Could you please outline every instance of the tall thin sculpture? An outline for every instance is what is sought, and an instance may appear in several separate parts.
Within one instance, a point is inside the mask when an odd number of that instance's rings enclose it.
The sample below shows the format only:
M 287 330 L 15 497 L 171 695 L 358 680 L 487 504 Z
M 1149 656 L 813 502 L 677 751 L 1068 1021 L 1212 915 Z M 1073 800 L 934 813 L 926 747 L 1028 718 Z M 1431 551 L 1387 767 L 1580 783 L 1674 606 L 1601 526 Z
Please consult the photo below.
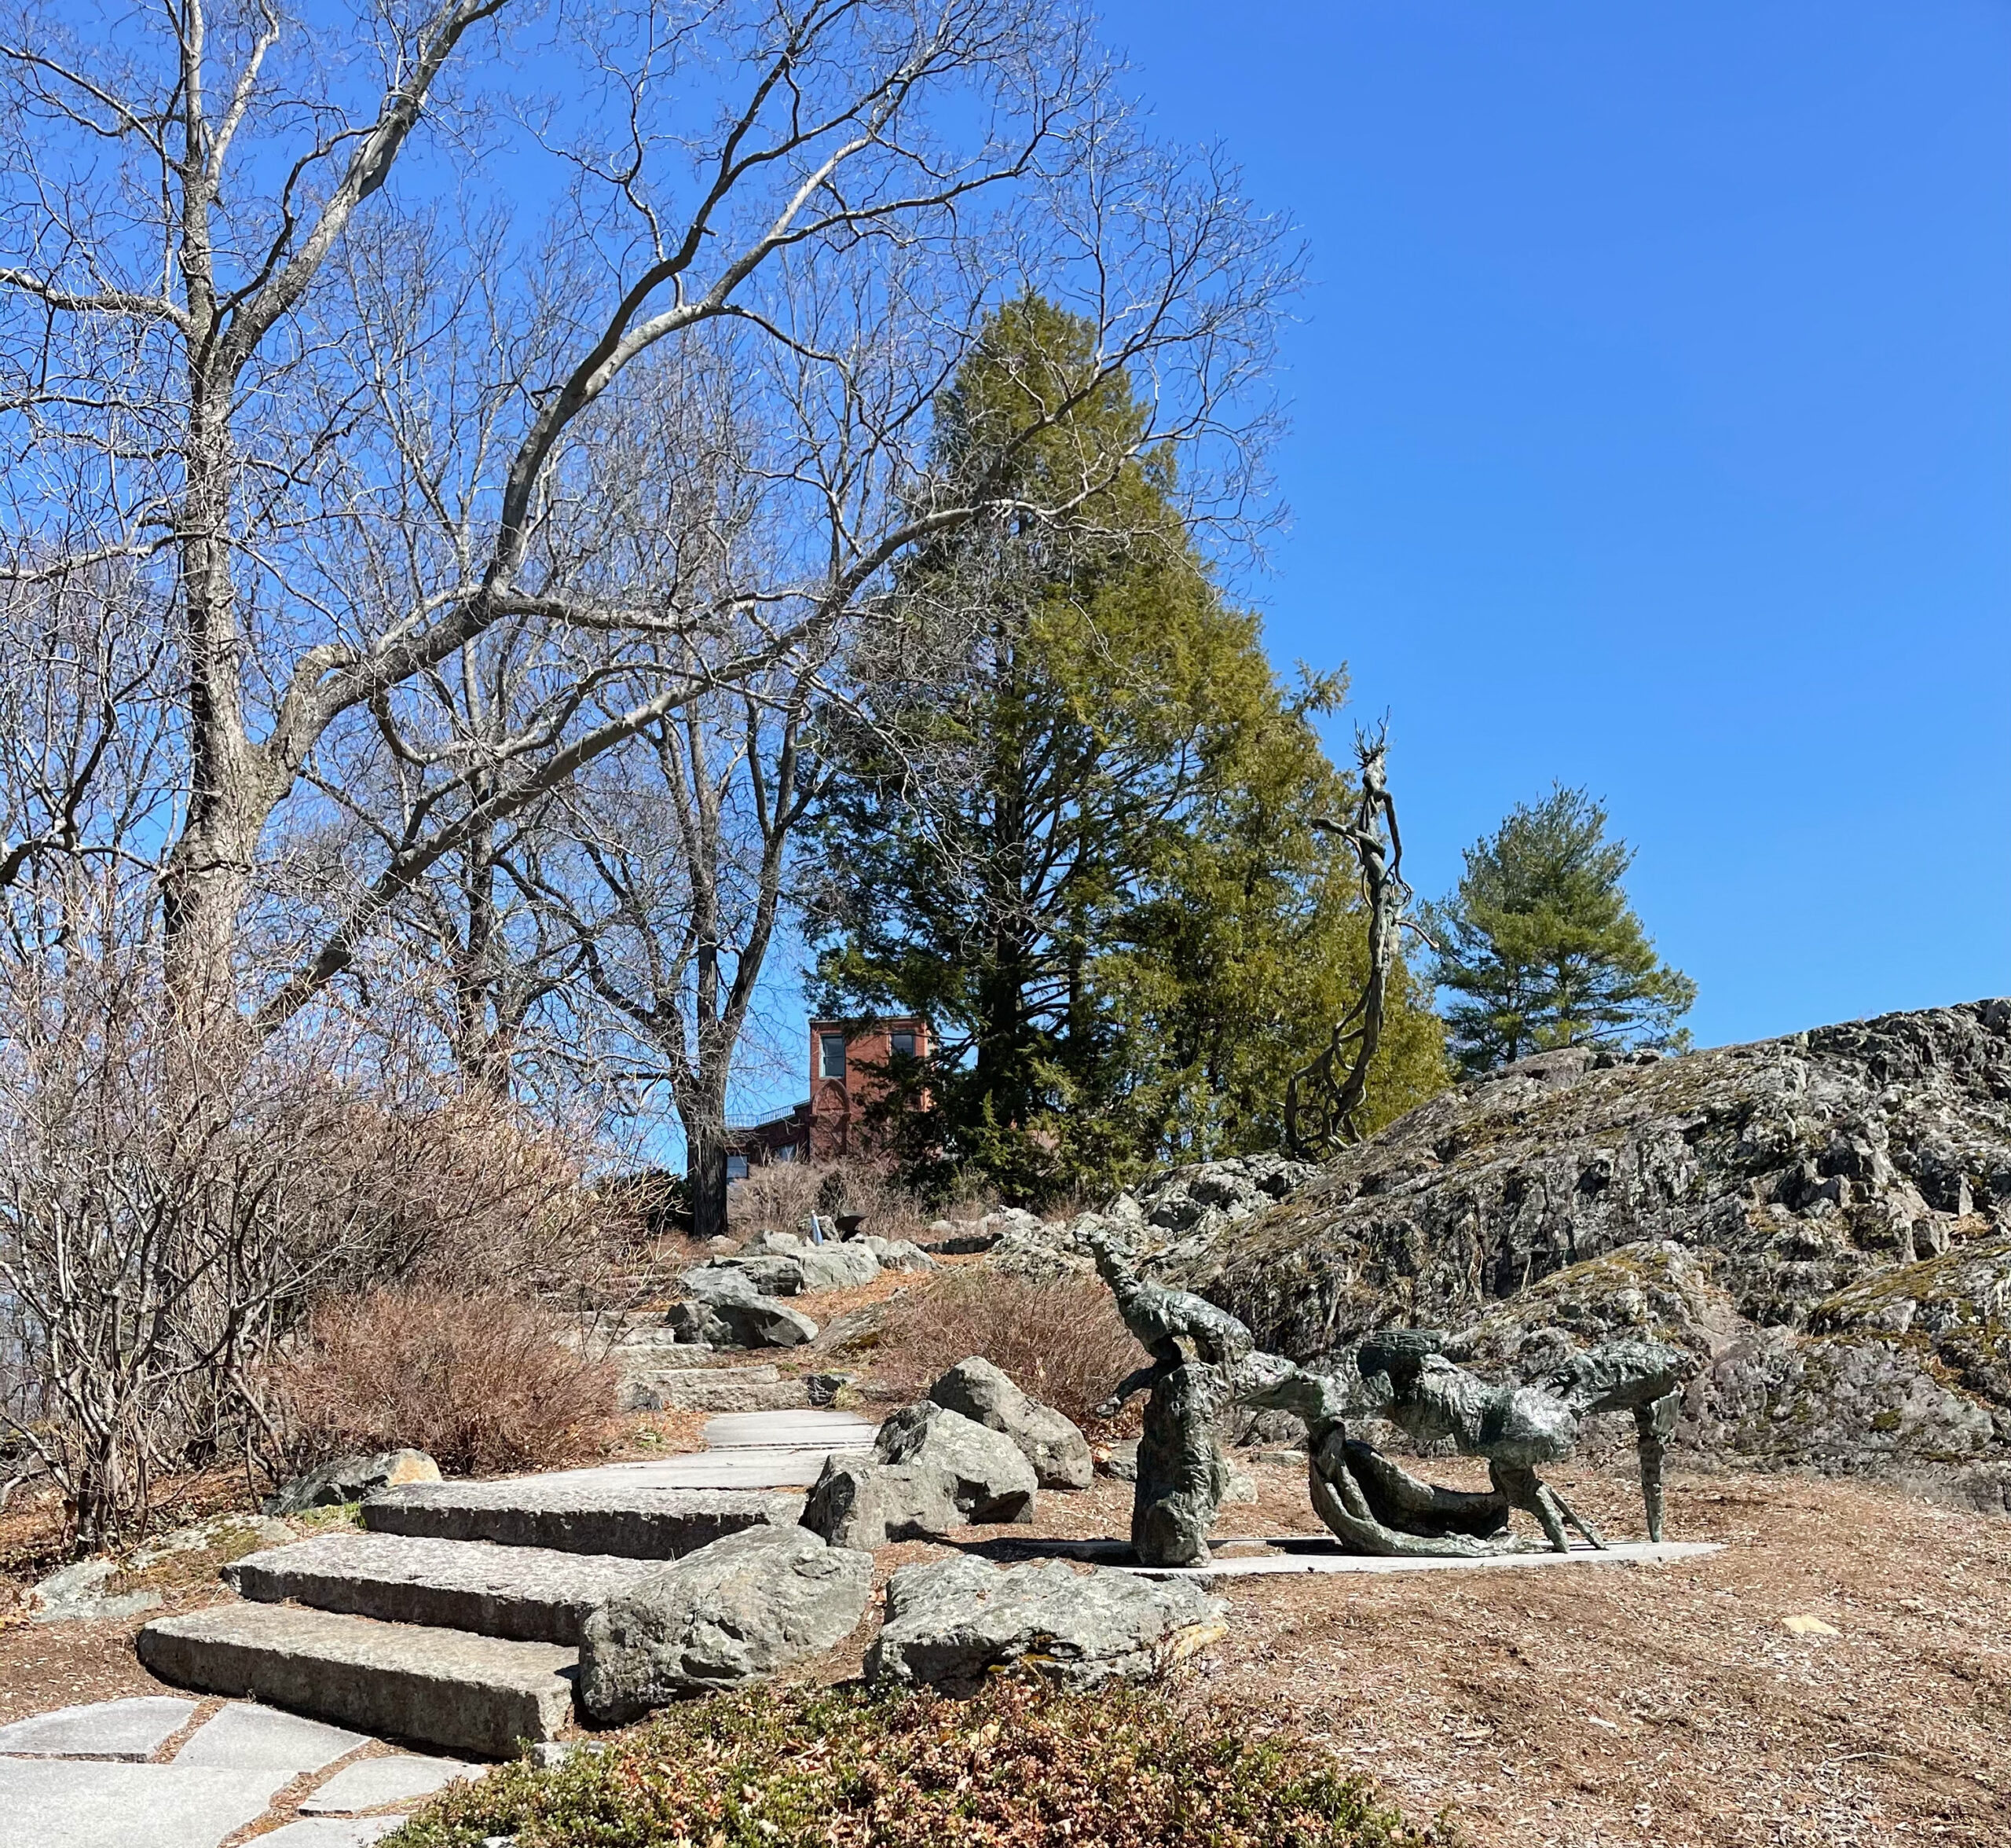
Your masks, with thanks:
M 1390 980 L 1398 961 L 1410 889 L 1400 875 L 1402 850 L 1395 805 L 1388 787 L 1386 722 L 1372 735 L 1357 733 L 1358 794 L 1353 813 L 1346 820 L 1317 819 L 1313 827 L 1348 842 L 1356 852 L 1368 916 L 1369 970 L 1362 992 L 1332 1032 L 1329 1043 L 1317 1058 L 1288 1079 L 1285 1103 L 1285 1136 L 1292 1153 L 1304 1159 L 1322 1157 L 1360 1139 L 1359 1116 L 1366 1096 L 1369 1066 L 1379 1047 L 1385 1021 Z

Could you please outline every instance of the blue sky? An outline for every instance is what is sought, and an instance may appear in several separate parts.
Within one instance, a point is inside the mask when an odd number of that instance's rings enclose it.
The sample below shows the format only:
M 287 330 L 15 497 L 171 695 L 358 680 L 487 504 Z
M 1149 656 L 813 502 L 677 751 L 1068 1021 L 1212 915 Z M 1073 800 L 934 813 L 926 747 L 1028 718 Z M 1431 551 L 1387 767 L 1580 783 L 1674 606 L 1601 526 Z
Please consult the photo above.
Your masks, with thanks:
M 2011 6 L 2001 0 L 1346 0 L 1268 4 L 1114 0 L 1104 16 L 1163 134 L 1225 144 L 1257 197 L 1303 228 L 1312 273 L 1280 380 L 1294 427 L 1274 460 L 1292 522 L 1246 592 L 1266 613 L 1275 656 L 1351 665 L 1358 713 L 1391 713 L 1409 873 L 1427 896 L 1456 878 L 1460 849 L 1556 777 L 1601 794 L 1639 855 L 1630 889 L 1663 954 L 1701 984 L 1692 1025 L 1701 1044 L 1758 1037 L 1826 1021 L 2011 992 Z

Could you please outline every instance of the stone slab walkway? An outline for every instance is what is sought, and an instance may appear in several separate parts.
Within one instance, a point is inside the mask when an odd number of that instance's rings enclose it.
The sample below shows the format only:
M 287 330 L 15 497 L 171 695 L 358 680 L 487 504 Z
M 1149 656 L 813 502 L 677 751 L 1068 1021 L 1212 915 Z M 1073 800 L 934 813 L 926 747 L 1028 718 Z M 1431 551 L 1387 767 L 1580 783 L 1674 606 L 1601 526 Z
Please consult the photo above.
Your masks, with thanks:
M 361 1848 L 386 1835 L 404 1819 L 405 1807 L 456 1779 L 482 1776 L 486 1767 L 406 1752 L 368 1756 L 375 1742 L 356 1732 L 247 1703 L 214 1703 L 172 1696 L 141 1696 L 64 1710 L 0 1728 L 0 1848 L 214 1848 L 249 1826 L 287 1817 L 281 1826 L 255 1838 L 262 1848 Z

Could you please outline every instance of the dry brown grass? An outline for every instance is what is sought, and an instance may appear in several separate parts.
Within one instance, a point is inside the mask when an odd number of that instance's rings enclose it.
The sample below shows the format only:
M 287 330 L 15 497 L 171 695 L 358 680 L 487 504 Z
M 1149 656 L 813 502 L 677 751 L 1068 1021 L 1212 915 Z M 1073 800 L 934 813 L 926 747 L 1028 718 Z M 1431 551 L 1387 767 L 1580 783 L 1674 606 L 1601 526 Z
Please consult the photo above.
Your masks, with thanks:
M 619 1370 L 560 1346 L 553 1317 L 524 1301 L 496 1292 L 463 1295 L 419 1291 L 382 1291 L 322 1305 L 295 1351 L 274 1371 L 275 1396 L 284 1417 L 290 1462 L 299 1467 L 339 1454 L 412 1446 L 427 1450 L 448 1473 L 488 1473 L 563 1464 L 599 1447 L 614 1416 Z
M 899 1395 L 917 1397 L 946 1369 L 969 1355 L 980 1355 L 999 1366 L 1027 1394 L 1080 1424 L 1088 1422 L 1119 1380 L 1149 1358 L 1120 1319 L 1108 1290 L 1094 1278 L 1038 1283 L 975 1266 L 951 1271 L 930 1289 L 915 1290 L 891 1302 L 873 1356 L 874 1384 Z

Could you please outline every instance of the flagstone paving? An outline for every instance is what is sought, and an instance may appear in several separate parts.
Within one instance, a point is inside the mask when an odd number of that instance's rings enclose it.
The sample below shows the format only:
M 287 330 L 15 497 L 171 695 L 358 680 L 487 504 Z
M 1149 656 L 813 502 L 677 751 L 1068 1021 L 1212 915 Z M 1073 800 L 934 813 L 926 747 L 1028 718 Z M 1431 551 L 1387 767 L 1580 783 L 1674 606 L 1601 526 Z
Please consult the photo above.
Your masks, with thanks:
M 269 1815 L 276 1797 L 287 1791 L 300 1817 L 255 1839 L 262 1848 L 363 1848 L 397 1827 L 407 1806 L 456 1779 L 483 1776 L 487 1766 L 404 1752 L 361 1757 L 376 1744 L 364 1735 L 250 1703 L 223 1703 L 204 1716 L 201 1703 L 151 1696 L 73 1708 L 0 1729 L 0 1848 L 213 1848 Z M 313 1786 L 302 1797 L 298 1786 L 311 1778 Z

